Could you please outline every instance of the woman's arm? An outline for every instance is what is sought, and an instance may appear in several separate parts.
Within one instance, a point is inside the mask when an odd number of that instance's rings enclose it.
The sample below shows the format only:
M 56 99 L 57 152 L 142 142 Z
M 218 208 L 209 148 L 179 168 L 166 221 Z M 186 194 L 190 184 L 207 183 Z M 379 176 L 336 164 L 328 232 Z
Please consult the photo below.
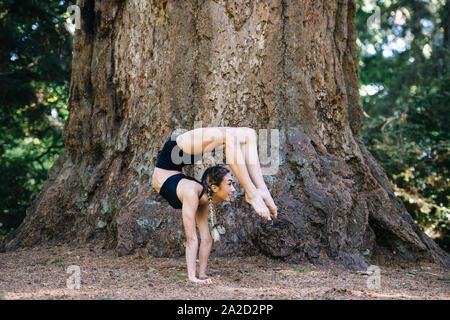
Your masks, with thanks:
M 212 239 L 210 233 L 208 221 L 207 217 L 208 213 L 208 204 L 202 205 L 204 206 L 199 205 L 197 212 L 196 218 L 201 240 L 200 244 L 199 259 L 199 278 L 208 278 L 207 274 L 206 276 L 207 263 L 212 246 Z
M 211 279 L 201 280 L 196 277 L 196 261 L 198 249 L 198 242 L 196 229 L 195 224 L 195 217 L 197 210 L 199 201 L 198 196 L 193 190 L 186 190 L 183 194 L 183 203 L 182 212 L 183 222 L 185 230 L 186 240 L 186 259 L 187 265 L 188 279 L 193 282 L 202 283 L 210 283 Z

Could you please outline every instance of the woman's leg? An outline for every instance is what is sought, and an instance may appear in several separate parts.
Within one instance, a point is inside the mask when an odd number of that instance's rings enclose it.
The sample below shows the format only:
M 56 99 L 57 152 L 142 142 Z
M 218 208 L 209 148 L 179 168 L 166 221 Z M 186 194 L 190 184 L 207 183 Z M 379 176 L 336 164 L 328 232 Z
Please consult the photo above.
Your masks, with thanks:
M 249 128 L 242 128 L 242 131 L 244 131 L 243 135 L 245 135 L 245 141 L 243 144 L 243 151 L 247 168 L 250 176 L 255 186 L 261 194 L 265 203 L 269 209 L 271 213 L 272 218 L 277 219 L 277 208 L 264 181 L 260 164 L 257 147 L 257 139 L 256 130 Z
M 242 150 L 240 145 L 243 141 L 243 137 L 240 132 L 238 127 L 236 130 L 227 132 L 227 135 L 225 143 L 225 151 L 227 163 L 230 167 L 237 178 L 242 185 L 245 191 L 245 198 L 248 203 L 252 205 L 258 215 L 267 220 L 271 220 L 269 211 L 261 195 L 250 177 Z
M 225 133 L 228 127 L 213 127 L 209 128 L 197 128 L 184 133 L 178 136 L 176 140 L 177 145 L 185 152 L 190 154 L 194 154 L 205 153 L 210 152 L 224 143 Z
M 265 219 L 271 220 L 269 210 L 265 204 L 262 196 L 251 180 L 240 144 L 245 142 L 243 134 L 245 131 L 240 128 L 224 127 L 214 127 L 210 128 L 198 128 L 187 132 L 181 135 L 177 139 L 177 143 L 184 152 L 196 154 L 201 152 L 206 153 L 225 144 L 226 160 L 234 174 L 245 190 L 246 196 L 246 201 L 255 209 L 256 213 Z

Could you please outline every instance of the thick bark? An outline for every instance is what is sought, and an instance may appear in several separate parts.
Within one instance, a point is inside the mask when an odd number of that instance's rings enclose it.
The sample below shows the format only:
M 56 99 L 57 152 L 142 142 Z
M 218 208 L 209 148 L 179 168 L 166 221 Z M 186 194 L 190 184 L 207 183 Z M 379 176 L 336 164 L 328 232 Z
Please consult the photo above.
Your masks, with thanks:
M 257 129 L 278 129 L 280 134 L 280 166 L 277 174 L 264 176 L 279 208 L 279 219 L 270 224 L 257 217 L 243 198 L 242 189 L 237 200 L 219 209 L 219 220 L 227 231 L 213 249 L 216 255 L 246 255 L 260 253 L 293 261 L 323 262 L 331 259 L 351 268 L 365 268 L 370 258 L 398 256 L 409 261 L 426 260 L 449 266 L 449 257 L 415 225 L 402 203 L 398 200 L 384 172 L 366 149 L 358 134 L 361 121 L 362 108 L 358 90 L 354 23 L 355 1 L 290 1 L 286 0 L 260 1 L 103 1 L 81 0 L 82 29 L 77 31 L 74 41 L 73 71 L 69 101 L 70 115 L 64 131 L 66 150 L 55 163 L 40 194 L 33 202 L 21 227 L 3 241 L 4 250 L 57 241 L 84 242 L 98 238 L 122 255 L 144 246 L 153 256 L 171 256 L 184 254 L 184 233 L 180 212 L 171 208 L 151 187 L 151 176 L 158 151 L 175 128 L 192 129 L 201 121 L 201 126 L 247 126 Z M 203 165 L 187 169 L 187 173 L 199 178 Z

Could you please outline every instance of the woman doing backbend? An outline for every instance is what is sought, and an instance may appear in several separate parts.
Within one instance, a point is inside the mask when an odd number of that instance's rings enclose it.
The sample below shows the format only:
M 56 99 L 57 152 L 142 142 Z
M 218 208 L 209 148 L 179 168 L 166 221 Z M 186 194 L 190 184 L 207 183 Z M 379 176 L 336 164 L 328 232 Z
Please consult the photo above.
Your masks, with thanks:
M 189 280 L 198 283 L 211 283 L 211 279 L 206 276 L 207 262 L 212 245 L 207 216 L 210 207 L 213 223 L 213 234 L 215 231 L 215 213 L 214 204 L 225 201 L 230 201 L 230 197 L 235 190 L 232 176 L 227 168 L 219 166 L 209 167 L 203 174 L 201 182 L 182 173 L 182 168 L 187 164 L 194 164 L 203 154 L 216 150 L 224 150 L 227 163 L 245 191 L 245 199 L 254 209 L 258 215 L 267 220 L 277 219 L 277 208 L 264 182 L 257 152 L 257 140 L 256 131 L 250 128 L 242 127 L 214 127 L 212 128 L 198 128 L 184 133 L 167 141 L 159 154 L 152 178 L 152 185 L 158 193 L 166 199 L 173 208 L 182 209 L 182 216 L 186 238 L 186 257 Z M 196 220 L 201 240 L 199 254 L 199 278 L 196 277 L 196 265 L 198 242 L 195 224 Z

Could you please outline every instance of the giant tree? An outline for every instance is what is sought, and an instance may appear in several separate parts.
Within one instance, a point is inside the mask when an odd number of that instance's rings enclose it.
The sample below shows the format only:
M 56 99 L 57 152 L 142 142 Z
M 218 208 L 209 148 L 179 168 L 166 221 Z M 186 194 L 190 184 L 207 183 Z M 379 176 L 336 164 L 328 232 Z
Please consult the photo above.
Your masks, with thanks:
M 243 199 L 242 190 L 233 203 L 219 208 L 219 221 L 226 231 L 214 248 L 216 255 L 242 255 L 263 254 L 292 261 L 324 262 L 330 259 L 351 268 L 365 268 L 371 259 L 383 259 L 397 256 L 410 261 L 426 260 L 449 266 L 449 256 L 419 229 L 396 195 L 382 168 L 376 163 L 359 136 L 362 108 L 358 88 L 354 24 L 355 1 L 296 1 L 281 0 L 265 1 L 236 0 L 174 1 L 105 1 L 83 0 L 79 2 L 81 14 L 81 28 L 75 32 L 69 107 L 70 114 L 64 129 L 65 150 L 56 161 L 40 194 L 33 202 L 21 227 L 6 238 L 2 245 L 4 249 L 65 241 L 75 243 L 99 239 L 122 255 L 131 253 L 138 248 L 145 248 L 152 256 L 172 256 L 184 254 L 184 238 L 180 212 L 171 208 L 151 187 L 151 177 L 158 151 L 175 129 L 193 129 L 199 122 L 203 126 L 248 126 L 262 132 L 278 133 L 279 148 L 269 158 L 280 157 L 276 173 L 264 176 L 279 209 L 279 219 L 272 224 L 260 219 Z M 187 173 L 199 177 L 204 163 L 188 169 Z M 270 149 L 277 143 L 268 138 Z

